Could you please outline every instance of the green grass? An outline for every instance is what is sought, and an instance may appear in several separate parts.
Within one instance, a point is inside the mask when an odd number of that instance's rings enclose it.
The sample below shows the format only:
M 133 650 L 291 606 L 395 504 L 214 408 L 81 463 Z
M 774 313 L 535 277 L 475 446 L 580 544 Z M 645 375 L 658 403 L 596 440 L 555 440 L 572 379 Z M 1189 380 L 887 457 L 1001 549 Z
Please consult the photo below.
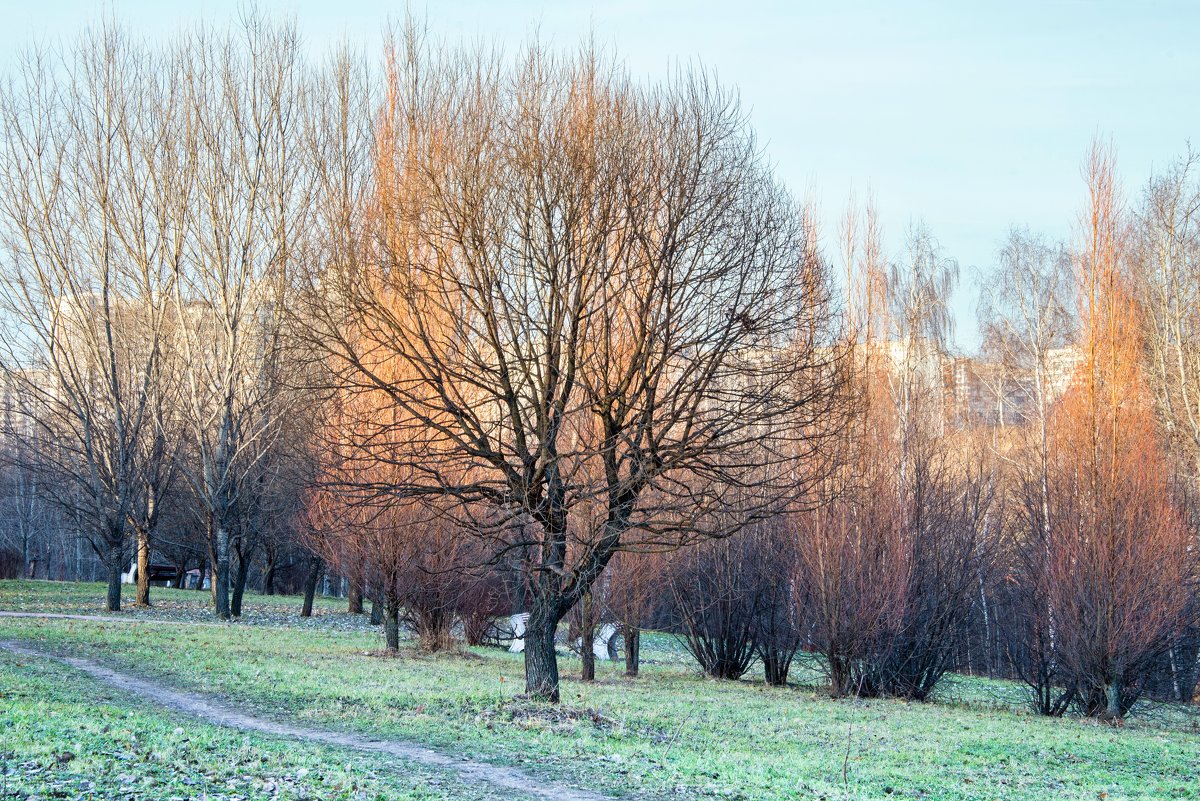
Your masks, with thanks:
M 134 619 L 206 623 L 214 622 L 210 592 L 151 587 L 151 607 L 137 607 L 134 602 L 134 587 L 126 585 L 123 589 L 120 613 L 109 612 L 105 606 L 106 585 L 102 583 L 79 583 L 17 580 L 0 582 L 0 610 L 9 611 L 112 616 L 117 615 Z M 346 613 L 346 599 L 315 596 L 312 618 L 300 618 L 302 598 L 298 596 L 267 596 L 247 591 L 243 603 L 243 615 L 235 622 L 245 625 L 281 625 L 366 631 L 369 627 L 363 616 Z
M 0 798 L 39 799 L 182 799 L 205 798 L 211 801 L 328 799 L 369 800 L 495 799 L 499 795 L 463 785 L 444 771 L 331 748 L 308 745 L 281 738 L 231 732 L 227 729 L 178 718 L 177 714 L 137 705 L 113 690 L 55 662 L 27 659 L 0 651 Z
M 133 624 L 0 619 L 0 639 L 22 639 L 51 650 L 81 654 L 182 687 L 217 694 L 267 713 L 326 727 L 415 740 L 483 760 L 518 765 L 543 778 L 591 785 L 617 796 L 686 798 L 811 799 L 1200 799 L 1200 739 L 1193 719 L 1184 714 L 1136 719 L 1123 731 L 1076 719 L 1042 719 L 1024 712 L 1015 686 L 964 677 L 950 681 L 940 703 L 830 700 L 813 687 L 767 688 L 757 681 L 717 682 L 699 677 L 669 640 L 651 635 L 643 646 L 650 661 L 639 680 L 620 676 L 620 664 L 600 664 L 597 683 L 577 682 L 578 660 L 563 655 L 563 707 L 537 705 L 517 697 L 523 689 L 521 657 L 490 649 L 429 658 L 407 649 L 400 659 L 380 657 L 381 638 L 373 629 L 296 627 L 285 616 L 259 626 L 161 626 L 150 620 Z M 0 582 L 0 609 L 21 591 Z

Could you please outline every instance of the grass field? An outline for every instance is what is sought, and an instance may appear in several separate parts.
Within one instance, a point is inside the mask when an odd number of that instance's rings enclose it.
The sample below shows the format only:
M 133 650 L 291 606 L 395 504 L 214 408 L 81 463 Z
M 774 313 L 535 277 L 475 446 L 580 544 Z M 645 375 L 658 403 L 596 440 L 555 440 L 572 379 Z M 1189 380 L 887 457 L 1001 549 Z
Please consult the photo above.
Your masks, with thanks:
M 63 666 L 0 653 L 0 798 L 38 799 L 71 798 L 207 799 L 217 801 L 254 798 L 287 799 L 498 799 L 499 794 L 467 786 L 445 772 L 407 763 L 399 770 L 379 759 L 252 734 L 232 734 L 226 729 L 185 720 L 132 704 L 118 693 Z
M 851 799 L 1200 799 L 1200 738 L 1195 717 L 1185 712 L 1137 717 L 1122 731 L 1087 721 L 1042 719 L 1022 711 L 1018 688 L 979 679 L 952 679 L 936 703 L 829 700 L 815 686 L 770 689 L 757 681 L 717 682 L 699 677 L 668 638 L 649 636 L 645 648 L 650 663 L 637 681 L 621 677 L 618 665 L 602 664 L 592 685 L 574 681 L 578 660 L 563 655 L 563 705 L 552 707 L 524 701 L 521 657 L 485 648 L 429 658 L 406 648 L 399 659 L 380 656 L 381 636 L 358 616 L 347 616 L 331 603 L 322 603 L 315 618 L 299 623 L 296 598 L 247 598 L 248 624 L 207 624 L 201 593 L 159 591 L 156 610 L 121 611 L 136 623 L 0 618 L 0 639 L 24 641 L 45 650 L 80 655 L 175 686 L 217 695 L 272 716 L 323 727 L 418 741 L 464 756 L 518 766 L 541 778 L 588 784 L 612 795 L 632 798 Z M 181 727 L 190 744 L 164 746 L 162 765 L 176 763 L 222 787 L 234 758 L 247 780 L 236 797 L 276 798 L 255 784 L 308 767 L 307 785 L 288 797 L 343 797 L 349 775 L 375 776 L 358 791 L 405 799 L 424 784 L 387 786 L 387 773 L 361 755 L 327 754 L 175 719 L 117 698 L 83 677 L 66 681 L 70 669 L 5 659 L 0 664 L 0 740 L 8 765 L 35 763 L 60 774 L 123 775 L 96 732 L 101 720 L 122 718 L 121 730 L 169 743 Z M 0 610 L 100 613 L 101 586 L 0 582 Z M 162 625 L 157 617 L 206 621 L 204 625 Z M 49 726 L 45 745 L 27 733 L 30 726 Z M 65 749 L 77 756 L 62 767 L 53 758 Z M 443 784 L 430 791 L 470 798 Z M 37 704 L 53 705 L 59 714 L 50 719 Z M 93 732 L 73 744 L 74 731 Z
M 94 583 L 51 582 L 45 581 L 0 581 L 0 610 L 7 611 L 93 615 L 106 616 L 114 614 L 107 611 L 105 604 L 106 585 Z M 301 598 L 297 596 L 267 596 L 247 592 L 244 601 L 243 616 L 237 620 L 237 625 L 281 625 L 318 628 L 342 627 L 352 630 L 373 630 L 363 616 L 346 614 L 346 600 L 319 596 L 314 599 L 313 617 L 300 618 Z M 121 615 L 142 620 L 166 620 L 179 622 L 214 623 L 209 591 L 182 590 L 151 587 L 152 607 L 144 608 L 135 607 L 133 586 L 126 586 L 123 593 Z

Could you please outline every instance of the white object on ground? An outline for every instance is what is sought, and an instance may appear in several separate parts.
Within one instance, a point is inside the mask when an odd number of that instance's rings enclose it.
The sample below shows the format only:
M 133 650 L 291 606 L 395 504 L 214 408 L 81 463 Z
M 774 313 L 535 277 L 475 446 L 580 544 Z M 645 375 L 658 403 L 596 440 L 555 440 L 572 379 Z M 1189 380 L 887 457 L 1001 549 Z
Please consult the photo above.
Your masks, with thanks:
M 606 660 L 616 659 L 615 638 L 618 632 L 618 627 L 611 623 L 604 623 L 599 629 L 596 634 L 593 644 L 593 653 L 597 659 Z
M 618 632 L 618 627 L 611 623 L 605 623 L 596 630 L 593 640 L 592 647 L 593 654 L 596 659 L 606 661 L 616 659 L 616 645 L 615 638 Z M 582 637 L 575 640 L 575 646 L 577 650 L 582 650 Z
M 526 632 L 527 622 L 530 616 L 529 613 L 512 614 L 509 619 L 509 623 L 513 636 L 511 643 L 508 650 L 512 653 L 522 653 L 524 649 L 524 636 Z

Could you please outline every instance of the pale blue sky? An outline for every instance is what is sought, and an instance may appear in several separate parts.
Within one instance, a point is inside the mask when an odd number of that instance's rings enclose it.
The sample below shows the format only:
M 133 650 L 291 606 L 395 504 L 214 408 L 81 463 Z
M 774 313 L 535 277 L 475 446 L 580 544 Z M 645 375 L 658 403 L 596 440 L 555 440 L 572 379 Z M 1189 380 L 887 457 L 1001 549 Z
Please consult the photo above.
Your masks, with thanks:
M 1009 226 L 1020 223 L 1055 236 L 1069 236 L 1084 193 L 1078 166 L 1094 134 L 1113 138 L 1125 189 L 1136 194 L 1150 172 L 1175 158 L 1200 128 L 1200 2 L 860 2 L 572 2 L 543 3 L 494 0 L 487 2 L 412 3 L 415 13 L 427 14 L 433 33 L 451 39 L 485 37 L 516 45 L 537 27 L 545 38 L 569 47 L 592 31 L 639 76 L 659 78 L 680 61 L 699 61 L 739 88 L 771 158 L 794 191 L 816 198 L 832 225 L 850 190 L 874 190 L 891 253 L 898 253 L 909 222 L 922 218 L 963 269 L 963 285 L 956 300 L 959 343 L 975 344 L 973 267 L 989 267 Z M 0 50 L 6 70 L 16 49 L 32 40 L 71 37 L 109 7 L 133 30 L 155 38 L 201 18 L 223 22 L 237 14 L 238 0 L 3 0 Z M 377 48 L 381 24 L 404 13 L 405 3 L 382 0 L 259 0 L 260 9 L 294 15 L 314 50 L 321 51 L 341 36 Z

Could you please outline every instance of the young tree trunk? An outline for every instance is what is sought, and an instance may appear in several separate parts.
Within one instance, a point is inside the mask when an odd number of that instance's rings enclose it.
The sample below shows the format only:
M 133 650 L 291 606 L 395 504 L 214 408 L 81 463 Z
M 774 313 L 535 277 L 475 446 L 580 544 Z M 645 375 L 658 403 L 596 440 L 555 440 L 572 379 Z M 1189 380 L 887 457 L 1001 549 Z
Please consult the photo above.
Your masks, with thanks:
M 625 650 L 625 675 L 631 678 L 638 677 L 640 666 L 640 629 L 634 626 L 626 625 L 623 631 L 623 635 Z
M 208 562 L 204 556 L 201 556 L 198 568 L 198 577 L 196 585 L 193 589 L 197 591 L 202 591 L 205 577 L 208 570 Z
M 1168 659 L 1169 673 L 1171 681 L 1171 699 L 1177 702 L 1182 702 L 1182 694 L 1179 669 L 1176 656 L 1177 648 L 1173 644 L 1168 650 Z
M 240 617 L 242 613 L 242 603 L 248 574 L 249 560 L 240 546 L 237 550 L 238 562 L 232 589 L 231 614 L 235 617 Z
M 267 563 L 264 575 L 264 594 L 270 596 L 275 594 L 274 584 L 275 570 L 275 561 L 272 557 Z
M 771 686 L 786 686 L 790 665 L 789 661 L 771 649 L 763 654 L 764 676 L 766 683 Z
M 230 554 L 231 546 L 229 533 L 224 525 L 220 525 L 216 528 L 215 537 L 215 551 L 216 573 L 213 587 L 215 610 L 218 617 L 227 620 L 231 617 L 230 605 Z
M 304 590 L 304 599 L 300 617 L 311 617 L 313 606 L 315 593 L 322 565 L 321 561 L 319 557 L 313 556 L 310 561 L 310 569 L 305 581 Z
M 29 534 L 25 532 L 25 527 L 22 526 L 21 556 L 22 562 L 22 572 L 20 577 L 25 578 L 33 578 L 31 570 L 31 566 L 29 547 Z
M 586 682 L 595 681 L 595 660 L 594 647 L 595 627 L 593 597 L 590 591 L 584 594 L 582 602 L 582 621 L 581 644 L 580 650 L 582 663 L 581 680 Z
M 136 605 L 142 607 L 150 607 L 150 540 L 149 529 L 139 528 L 137 532 L 137 540 L 136 549 L 137 553 L 136 598 Z
M 384 622 L 386 649 L 393 654 L 399 651 L 399 613 L 400 607 L 399 598 L 389 594 L 384 603 Z
M 526 693 L 534 699 L 555 703 L 560 700 L 559 685 L 559 675 L 555 649 L 554 637 L 558 622 L 548 601 L 542 597 L 534 597 L 524 639 L 524 656 L 526 679 Z
M 364 610 L 363 607 L 363 594 L 361 581 L 357 579 L 353 579 L 349 581 L 348 600 L 348 613 L 353 614 L 362 614 Z
M 217 563 L 215 539 L 215 530 L 210 527 L 208 537 L 209 546 L 208 549 L 208 568 L 210 572 L 210 580 L 209 591 L 212 605 L 215 609 L 217 602 L 217 592 L 216 569 Z

